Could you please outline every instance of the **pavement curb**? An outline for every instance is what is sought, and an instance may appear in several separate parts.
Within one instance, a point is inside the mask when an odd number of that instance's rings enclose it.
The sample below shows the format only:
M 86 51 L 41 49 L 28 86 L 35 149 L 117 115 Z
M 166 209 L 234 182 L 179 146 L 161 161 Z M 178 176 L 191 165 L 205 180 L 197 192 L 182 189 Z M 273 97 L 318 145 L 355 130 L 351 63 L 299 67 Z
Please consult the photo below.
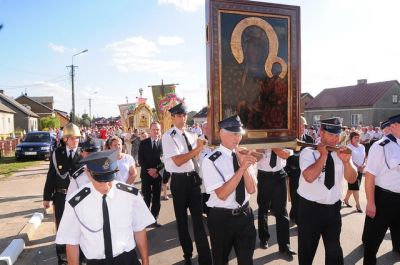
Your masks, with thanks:
M 36 231 L 41 224 L 44 217 L 53 212 L 49 209 L 43 209 L 39 212 L 35 212 L 15 238 L 10 243 L 0 255 L 0 261 L 6 261 L 7 265 L 13 265 L 16 261 L 26 246 L 30 245 L 31 240 Z

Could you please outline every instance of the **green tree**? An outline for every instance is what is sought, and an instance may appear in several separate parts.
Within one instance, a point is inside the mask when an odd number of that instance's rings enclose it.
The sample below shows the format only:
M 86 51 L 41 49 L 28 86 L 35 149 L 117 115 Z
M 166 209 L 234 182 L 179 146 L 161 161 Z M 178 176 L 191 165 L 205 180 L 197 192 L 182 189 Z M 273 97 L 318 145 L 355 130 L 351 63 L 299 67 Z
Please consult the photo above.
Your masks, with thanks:
M 57 117 L 47 116 L 42 118 L 39 121 L 39 129 L 42 130 L 48 129 L 51 128 L 60 128 L 60 122 Z
M 190 127 L 191 126 L 194 124 L 193 116 L 198 112 L 194 111 L 190 111 L 187 115 L 187 123 Z

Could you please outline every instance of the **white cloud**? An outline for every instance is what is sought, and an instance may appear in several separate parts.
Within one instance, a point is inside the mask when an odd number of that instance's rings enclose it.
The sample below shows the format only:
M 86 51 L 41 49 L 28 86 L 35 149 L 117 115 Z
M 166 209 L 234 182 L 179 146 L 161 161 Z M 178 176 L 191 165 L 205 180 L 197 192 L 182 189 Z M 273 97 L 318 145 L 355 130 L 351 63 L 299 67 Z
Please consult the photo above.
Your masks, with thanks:
M 164 36 L 159 36 L 157 41 L 159 45 L 170 46 L 181 44 L 185 43 L 184 42 L 184 39 L 180 37 L 176 36 L 172 36 L 168 37 Z
M 61 45 L 57 45 L 53 43 L 51 43 L 48 45 L 50 49 L 58 53 L 64 53 L 66 49 L 65 47 Z
M 158 4 L 163 5 L 174 5 L 176 8 L 177 9 L 181 11 L 191 12 L 195 12 L 199 10 L 200 8 L 204 6 L 205 2 L 205 0 L 158 0 Z
M 112 43 L 106 46 L 106 48 L 112 50 L 112 61 L 119 71 L 124 72 L 141 72 L 156 73 L 160 75 L 170 75 L 180 70 L 183 65 L 181 61 L 169 60 L 154 58 L 161 53 L 156 44 L 155 43 L 140 36 L 138 37 L 132 37 L 125 40 Z

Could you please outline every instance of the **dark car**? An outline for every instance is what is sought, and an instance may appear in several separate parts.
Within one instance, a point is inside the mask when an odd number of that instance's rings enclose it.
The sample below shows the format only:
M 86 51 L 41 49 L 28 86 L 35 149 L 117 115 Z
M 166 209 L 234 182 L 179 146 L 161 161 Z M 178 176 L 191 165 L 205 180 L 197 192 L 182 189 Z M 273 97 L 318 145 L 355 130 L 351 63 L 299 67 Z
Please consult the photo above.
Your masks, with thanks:
M 48 159 L 55 146 L 55 139 L 54 135 L 49 132 L 41 131 L 36 131 L 34 132 L 27 132 L 26 136 L 22 142 L 16 146 L 15 155 L 17 159 L 26 158 L 37 158 Z

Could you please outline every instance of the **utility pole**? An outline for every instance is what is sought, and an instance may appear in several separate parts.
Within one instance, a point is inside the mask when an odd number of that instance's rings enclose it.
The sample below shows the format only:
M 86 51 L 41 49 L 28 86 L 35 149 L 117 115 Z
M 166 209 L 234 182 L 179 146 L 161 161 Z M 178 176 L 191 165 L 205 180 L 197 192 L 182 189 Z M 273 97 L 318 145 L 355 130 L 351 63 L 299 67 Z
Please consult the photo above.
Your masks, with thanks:
M 75 123 L 75 104 L 74 87 L 74 76 L 75 68 L 79 67 L 78 66 L 74 66 L 72 63 L 69 67 L 68 65 L 67 68 L 71 68 L 71 73 L 70 71 L 71 79 L 72 97 L 72 112 L 71 116 L 72 116 L 70 120 L 74 123 Z
M 124 97 L 126 98 L 126 102 L 128 105 L 128 96 Z
M 91 100 L 93 99 L 89 98 L 89 117 L 91 120 Z

